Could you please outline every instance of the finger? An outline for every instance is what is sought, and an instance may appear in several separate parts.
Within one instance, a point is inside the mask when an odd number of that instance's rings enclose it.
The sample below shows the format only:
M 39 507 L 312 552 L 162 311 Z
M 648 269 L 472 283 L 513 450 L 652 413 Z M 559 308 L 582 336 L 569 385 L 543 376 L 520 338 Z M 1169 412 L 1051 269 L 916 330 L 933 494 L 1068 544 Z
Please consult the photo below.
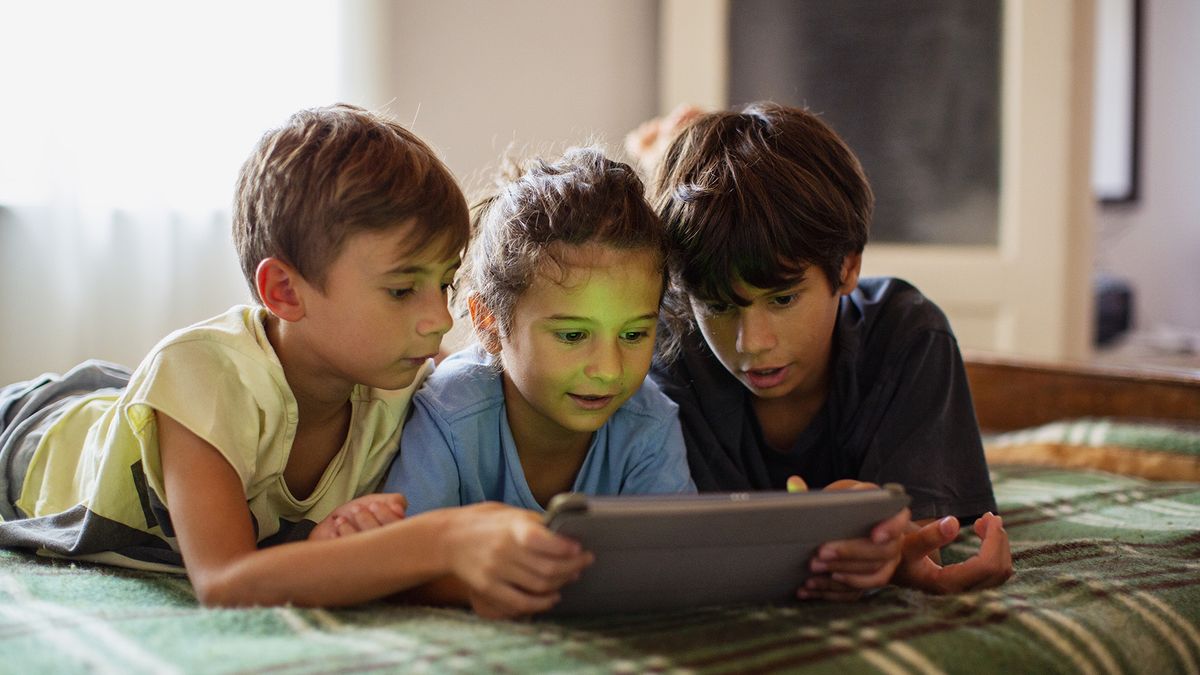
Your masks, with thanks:
M 517 535 L 517 543 L 526 549 L 536 554 L 560 558 L 572 558 L 579 555 L 582 551 L 582 547 L 577 541 L 550 531 L 535 517 L 534 521 L 528 523 L 520 529 Z
M 384 525 L 401 520 L 403 517 L 403 511 L 397 513 L 394 505 L 390 503 L 373 503 L 368 505 L 368 509 L 380 525 Z
M 526 581 L 517 584 L 521 587 L 534 592 L 546 592 L 557 589 L 566 584 L 578 580 L 586 569 L 594 560 L 592 553 L 582 553 L 574 558 L 565 559 L 539 556 L 515 561 L 522 571 Z M 528 579 L 536 579 L 536 582 L 529 582 Z
M 840 479 L 829 484 L 822 489 L 829 490 L 864 489 L 869 489 L 875 487 L 873 484 L 850 479 Z
M 861 596 L 862 591 L 856 588 L 852 588 L 825 575 L 815 575 L 806 580 L 805 584 L 797 591 L 797 597 L 801 599 L 821 599 L 841 602 L 854 600 Z
M 869 575 L 874 574 L 883 567 L 899 561 L 898 551 L 895 555 L 871 559 L 864 559 L 842 560 L 826 563 L 822 561 L 814 561 L 810 568 L 814 572 L 838 575 Z
M 914 533 L 905 535 L 903 539 L 904 556 L 909 559 L 925 557 L 944 546 L 954 541 L 958 535 L 960 528 L 957 518 L 949 515 L 939 520 L 927 524 Z
M 341 516 L 337 516 L 335 520 L 337 536 L 345 536 L 354 534 L 360 531 L 350 520 Z
M 554 569 L 547 573 L 536 571 L 528 566 L 517 564 L 506 568 L 501 572 L 503 581 L 524 592 L 536 595 L 544 595 L 557 592 L 563 586 L 577 579 L 582 569 L 566 569 L 560 568 Z
M 790 493 L 796 493 L 808 491 L 807 483 L 799 475 L 792 475 L 787 478 L 786 483 L 786 490 Z
M 351 520 L 360 531 L 375 529 L 382 526 L 380 522 L 369 507 L 356 505 L 352 513 Z
M 407 498 L 402 494 L 397 493 L 388 500 L 388 505 L 391 509 L 399 518 L 403 518 L 406 514 L 409 504 Z
M 937 579 L 939 586 L 948 591 L 956 592 L 968 590 L 980 590 L 997 586 L 1003 583 L 1013 575 L 1013 569 L 1008 537 L 998 517 L 993 516 L 985 526 L 983 540 L 979 553 L 960 563 L 946 566 L 938 572 Z
M 877 544 L 885 544 L 889 542 L 899 540 L 907 530 L 911 521 L 911 511 L 906 507 L 893 516 L 877 524 L 871 531 L 871 540 Z
M 884 560 L 899 556 L 901 551 L 901 542 L 900 537 L 884 543 L 877 543 L 865 538 L 841 540 L 824 543 L 814 557 L 814 562 L 820 562 L 832 567 L 844 561 L 875 561 Z M 816 571 L 825 571 L 823 568 Z
M 560 600 L 561 596 L 557 592 L 543 595 L 527 593 L 509 585 L 500 583 L 490 586 L 485 590 L 480 591 L 483 600 L 489 608 L 504 617 L 514 617 L 532 614 L 548 610 Z
M 332 539 L 338 537 L 336 529 L 331 518 L 327 518 L 316 525 L 310 533 L 308 539 L 316 541 Z

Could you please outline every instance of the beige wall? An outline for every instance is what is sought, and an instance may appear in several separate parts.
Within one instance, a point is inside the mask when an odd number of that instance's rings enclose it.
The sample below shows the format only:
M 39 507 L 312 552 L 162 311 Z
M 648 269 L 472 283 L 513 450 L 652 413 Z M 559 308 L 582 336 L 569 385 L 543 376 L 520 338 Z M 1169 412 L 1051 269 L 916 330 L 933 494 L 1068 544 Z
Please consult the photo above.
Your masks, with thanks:
M 422 1 L 352 0 L 360 4 L 346 23 L 351 35 L 375 35 L 359 49 L 358 62 L 369 62 L 376 51 L 384 66 L 371 65 L 378 83 L 358 82 L 356 95 L 388 111 L 433 145 L 459 179 L 471 201 L 490 186 L 502 155 L 511 150 L 516 157 L 559 152 L 569 145 L 597 141 L 619 158 L 624 134 L 657 111 L 657 0 L 508 0 L 501 2 L 462 0 Z M 466 321 L 456 317 L 456 326 L 446 340 L 445 348 L 455 350 L 471 339 Z M 379 21 L 391 27 L 390 39 L 380 39 Z
M 1136 321 L 1139 329 L 1152 331 L 1168 326 L 1200 337 L 1200 121 L 1200 79 L 1195 72 L 1200 60 L 1200 3 L 1190 0 L 1149 0 L 1144 3 L 1142 109 L 1140 196 L 1135 204 L 1100 207 L 1097 216 L 1097 268 L 1130 280 L 1136 296 Z
M 524 150 L 551 151 L 596 138 L 618 152 L 624 133 L 656 112 L 657 96 L 656 55 L 657 3 L 653 0 L 508 0 L 502 3 L 465 0 L 405 0 L 389 7 L 393 38 L 390 48 L 388 110 L 435 146 L 459 178 L 470 188 L 488 181 L 500 155 L 513 143 Z

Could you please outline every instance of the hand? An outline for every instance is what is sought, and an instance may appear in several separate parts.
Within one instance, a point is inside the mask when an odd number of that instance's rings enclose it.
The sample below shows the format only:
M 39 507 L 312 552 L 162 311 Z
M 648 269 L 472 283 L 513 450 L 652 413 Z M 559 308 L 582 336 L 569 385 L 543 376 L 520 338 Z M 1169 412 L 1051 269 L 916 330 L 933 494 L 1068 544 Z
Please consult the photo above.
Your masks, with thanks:
M 852 601 L 860 597 L 863 591 L 884 586 L 891 580 L 900 561 L 904 532 L 910 528 L 911 512 L 906 508 L 873 527 L 868 537 L 828 542 L 820 547 L 809 563 L 812 574 L 797 592 L 799 599 L 822 599 L 836 601 Z M 846 479 L 834 482 L 824 489 L 876 489 L 874 484 Z
M 930 523 L 904 537 L 902 559 L 893 580 L 897 584 L 937 594 L 944 594 L 979 590 L 1001 585 L 1014 573 L 1008 537 L 1000 517 L 989 512 L 975 521 L 973 528 L 981 543 L 978 553 L 960 563 L 942 566 L 929 556 L 957 538 L 960 527 L 957 519 L 951 516 Z
M 652 119 L 642 123 L 634 130 L 628 133 L 625 138 L 625 148 L 628 154 L 635 159 L 644 173 L 652 175 L 657 168 L 670 143 L 682 128 L 701 113 L 700 109 L 692 105 L 681 104 L 667 116 Z
M 314 527 L 308 538 L 310 540 L 328 540 L 355 533 L 377 528 L 404 518 L 407 507 L 407 499 L 400 493 L 378 493 L 361 496 L 336 508 L 324 519 Z
M 459 508 L 454 526 L 447 530 L 446 539 L 451 570 L 469 587 L 468 597 L 474 610 L 484 618 L 510 618 L 545 611 L 558 602 L 562 586 L 577 579 L 584 568 L 594 560 L 594 555 L 582 550 L 579 543 L 549 531 L 534 512 L 495 503 L 485 503 Z

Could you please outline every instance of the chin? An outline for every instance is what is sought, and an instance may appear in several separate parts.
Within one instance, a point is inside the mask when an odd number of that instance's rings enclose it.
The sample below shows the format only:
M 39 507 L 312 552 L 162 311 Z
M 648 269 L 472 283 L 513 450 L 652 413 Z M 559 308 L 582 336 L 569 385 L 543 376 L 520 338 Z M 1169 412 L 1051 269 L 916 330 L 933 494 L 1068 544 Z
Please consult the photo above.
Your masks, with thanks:
M 610 416 L 606 416 L 602 419 L 580 419 L 576 418 L 559 421 L 560 426 L 570 431 L 580 433 L 593 433 L 602 427 L 608 420 Z
M 406 372 L 377 382 L 373 382 L 365 383 L 374 388 L 385 390 L 398 390 L 403 389 L 411 385 L 415 379 L 416 371 Z

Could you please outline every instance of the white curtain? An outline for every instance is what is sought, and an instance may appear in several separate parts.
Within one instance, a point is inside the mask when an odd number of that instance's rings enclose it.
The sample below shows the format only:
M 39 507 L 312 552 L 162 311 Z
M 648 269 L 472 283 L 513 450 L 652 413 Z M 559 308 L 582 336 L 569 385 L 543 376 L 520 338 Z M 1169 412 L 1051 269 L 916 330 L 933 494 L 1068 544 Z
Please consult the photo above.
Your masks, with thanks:
M 210 0 L 183 2 L 113 0 L 70 2 L 0 2 L 0 208 L 0 384 L 68 368 L 85 358 L 102 358 L 134 366 L 154 343 L 171 331 L 248 299 L 229 233 L 232 192 L 237 170 L 261 133 L 301 107 L 332 103 L 345 90 L 339 87 L 339 72 L 345 62 L 338 27 L 344 13 L 334 0 Z

